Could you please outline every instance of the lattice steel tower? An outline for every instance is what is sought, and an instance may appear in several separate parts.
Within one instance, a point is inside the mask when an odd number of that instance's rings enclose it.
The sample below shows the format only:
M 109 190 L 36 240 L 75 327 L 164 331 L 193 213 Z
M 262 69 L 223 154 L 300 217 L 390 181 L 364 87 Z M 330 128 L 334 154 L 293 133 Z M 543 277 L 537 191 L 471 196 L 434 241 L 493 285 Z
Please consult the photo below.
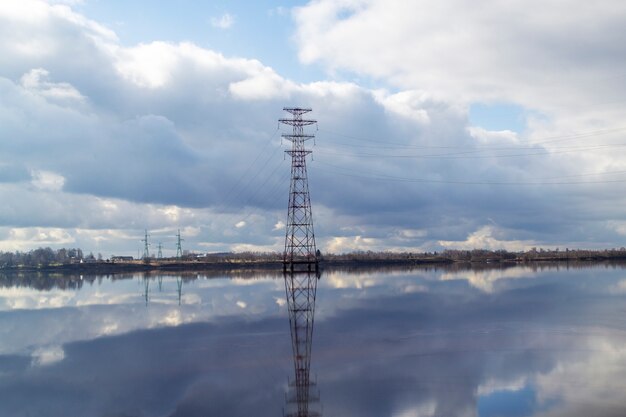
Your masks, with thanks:
M 303 119 L 304 115 L 312 110 L 309 108 L 287 107 L 282 110 L 290 113 L 291 118 L 279 119 L 280 122 L 292 127 L 292 133 L 281 136 L 292 142 L 291 149 L 285 152 L 291 156 L 291 177 L 283 263 L 286 295 L 288 303 L 294 364 L 295 379 L 290 385 L 290 391 L 287 396 L 287 409 L 285 415 L 289 417 L 305 417 L 320 416 L 319 411 L 314 410 L 313 404 L 319 404 L 319 394 L 315 392 L 315 385 L 310 378 L 311 351 L 317 282 L 319 278 L 317 253 L 316 249 L 306 166 L 306 156 L 312 152 L 305 148 L 305 142 L 313 138 L 312 134 L 305 134 L 304 128 L 317 122 L 311 119 Z
M 147 230 L 146 228 L 144 239 L 140 240 L 143 242 L 144 242 L 144 250 L 143 259 L 147 260 L 150 256 L 149 249 L 150 244 L 148 239 L 149 237 Z
M 292 118 L 288 119 L 279 119 L 280 123 L 292 126 L 292 134 L 282 134 L 283 138 L 292 142 L 291 150 L 284 151 L 292 158 L 291 171 L 291 179 L 289 196 L 288 215 L 283 262 L 285 271 L 308 270 L 317 270 L 318 265 L 309 192 L 306 162 L 306 156 L 312 152 L 305 148 L 305 141 L 314 138 L 314 135 L 304 133 L 304 127 L 317 123 L 314 119 L 303 119 L 303 115 L 313 110 L 309 108 L 285 107 L 283 110 L 291 114 Z
M 178 232 L 176 236 L 177 238 L 177 251 L 176 255 L 177 259 L 181 259 L 183 255 L 182 246 L 181 242 L 185 239 L 183 239 L 181 238 L 180 229 L 178 229 Z

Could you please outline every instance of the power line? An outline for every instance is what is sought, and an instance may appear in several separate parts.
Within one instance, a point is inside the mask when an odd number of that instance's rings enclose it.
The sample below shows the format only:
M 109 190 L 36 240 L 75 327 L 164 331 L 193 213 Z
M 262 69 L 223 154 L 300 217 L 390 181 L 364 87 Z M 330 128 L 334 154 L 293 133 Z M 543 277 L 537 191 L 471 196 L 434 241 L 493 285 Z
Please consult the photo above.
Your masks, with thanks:
M 626 146 L 626 144 L 609 144 L 607 145 L 583 146 L 564 148 L 558 150 L 538 149 L 539 152 L 504 154 L 482 155 L 467 155 L 482 152 L 482 150 L 475 150 L 463 152 L 424 155 L 404 154 L 364 153 L 366 152 L 356 153 L 346 153 L 330 151 L 319 150 L 318 153 L 326 155 L 359 157 L 374 158 L 389 158 L 412 159 L 484 159 L 507 158 L 560 154 L 611 148 L 621 148 Z
M 616 128 L 574 133 L 567 135 L 550 136 L 533 140 L 527 138 L 521 141 L 529 145 L 534 145 L 573 140 L 595 136 L 599 136 L 622 131 L 626 131 L 626 127 L 618 127 Z M 379 143 L 386 146 L 391 145 L 402 147 L 418 149 L 464 149 L 467 147 L 461 146 L 445 146 L 423 145 L 407 145 L 406 143 L 389 141 L 384 139 L 355 136 L 323 129 L 319 129 L 320 132 L 324 132 L 333 135 L 361 142 Z M 476 146 L 485 149 L 492 149 L 494 146 L 477 144 Z M 338 141 L 333 141 L 333 143 L 338 143 Z
M 248 203 L 255 200 L 259 193 L 264 192 L 264 188 L 265 186 L 283 164 L 282 160 L 272 171 L 266 178 L 255 190 L 250 196 L 247 200 L 246 203 Z
M 255 174 L 251 176 L 248 175 L 254 166 L 265 153 L 267 149 L 271 149 L 269 146 L 279 131 L 278 127 L 270 137 L 268 141 L 264 145 L 262 151 L 257 153 L 256 157 L 234 184 L 229 189 L 225 196 L 222 200 L 221 205 L 226 206 L 237 200 L 237 199 L 243 192 L 257 177 L 265 169 L 272 158 L 280 149 L 280 147 L 276 147 L 273 152 L 269 154 L 268 158 L 266 158 L 261 168 L 257 170 Z M 240 185 L 246 176 L 249 180 L 241 188 Z M 236 194 L 232 194 L 237 190 Z
M 581 181 L 554 181 L 557 177 L 527 181 L 477 181 L 455 180 L 415 178 L 395 176 L 372 172 L 365 173 L 323 162 L 319 163 L 335 169 L 335 174 L 351 177 L 372 180 L 415 183 L 432 183 L 460 185 L 485 185 L 508 186 L 541 185 L 574 185 L 597 184 L 626 183 L 626 179 L 620 180 L 603 180 Z M 578 176 L 588 175 L 592 176 L 601 174 L 596 173 L 592 174 L 582 174 Z M 626 170 L 619 172 L 614 172 L 611 174 L 626 173 Z M 561 178 L 578 177 L 576 176 L 565 176 Z
M 240 219 L 237 223 L 245 221 L 255 214 L 259 213 L 259 211 L 252 208 L 247 204 L 257 199 L 260 194 L 268 197 L 262 201 L 264 202 L 269 201 L 275 201 L 276 198 L 279 191 L 281 194 L 284 190 L 280 190 L 280 186 L 285 184 L 286 181 L 289 176 L 289 172 L 285 173 L 276 180 L 276 173 L 283 165 L 284 161 L 282 158 L 271 172 L 249 196 L 242 205 L 248 209 L 244 211 L 244 216 L 240 213 L 231 213 L 222 221 L 227 224 L 232 223 L 236 219 Z M 266 186 L 272 178 L 275 181 L 271 187 L 266 189 Z
M 479 143 L 472 148 L 458 146 L 454 147 L 411 145 L 392 145 L 394 146 L 376 145 L 349 144 L 338 142 L 333 142 L 333 145 L 340 147 L 347 148 L 379 149 L 388 150 L 412 150 L 435 149 L 465 149 L 465 152 L 459 152 L 459 154 L 492 151 L 525 150 L 529 150 L 546 149 L 544 148 L 539 148 L 538 144 L 534 144 L 531 146 L 482 146 Z M 548 149 L 569 149 L 590 146 L 588 145 L 567 145 L 569 146 L 551 147 Z M 603 144 L 612 146 L 622 144 Z
M 275 201 L 279 196 L 284 194 L 284 189 L 281 189 L 280 185 L 285 186 L 287 181 L 290 177 L 290 174 L 287 170 L 284 175 L 276 182 L 275 182 L 273 187 L 266 193 L 264 193 L 267 197 L 267 199 L 263 201 L 268 202 Z M 261 211 L 249 208 L 247 215 L 239 220 L 244 222 L 254 215 L 259 213 Z

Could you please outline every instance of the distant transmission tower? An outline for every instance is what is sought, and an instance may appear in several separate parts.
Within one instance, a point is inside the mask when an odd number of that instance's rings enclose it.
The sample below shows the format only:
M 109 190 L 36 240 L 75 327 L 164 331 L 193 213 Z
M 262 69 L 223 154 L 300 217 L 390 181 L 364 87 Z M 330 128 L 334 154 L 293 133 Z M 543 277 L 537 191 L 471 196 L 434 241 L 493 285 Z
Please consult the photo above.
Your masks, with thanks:
M 150 246 L 148 238 L 149 236 L 146 228 L 145 233 L 145 237 L 140 241 L 144 242 L 144 252 L 143 257 L 144 259 L 148 259 L 150 257 L 149 250 L 149 246 Z
M 313 110 L 309 108 L 285 107 L 283 110 L 291 114 L 291 119 L 279 119 L 280 123 L 292 126 L 292 133 L 282 135 L 283 138 L 292 142 L 291 150 L 284 151 L 292 158 L 288 213 L 283 263 L 284 271 L 308 270 L 317 269 L 318 265 L 308 184 L 306 161 L 306 156 L 313 151 L 305 149 L 305 141 L 314 138 L 314 135 L 304 134 L 304 127 L 317 123 L 314 119 L 303 119 L 303 115 Z
M 176 257 L 179 259 L 181 259 L 183 255 L 182 247 L 181 242 L 185 239 L 181 239 L 180 230 L 179 228 L 176 236 L 177 238 L 177 250 Z
M 163 257 L 162 250 L 162 244 L 160 241 L 158 244 L 158 249 L 157 258 L 160 259 Z

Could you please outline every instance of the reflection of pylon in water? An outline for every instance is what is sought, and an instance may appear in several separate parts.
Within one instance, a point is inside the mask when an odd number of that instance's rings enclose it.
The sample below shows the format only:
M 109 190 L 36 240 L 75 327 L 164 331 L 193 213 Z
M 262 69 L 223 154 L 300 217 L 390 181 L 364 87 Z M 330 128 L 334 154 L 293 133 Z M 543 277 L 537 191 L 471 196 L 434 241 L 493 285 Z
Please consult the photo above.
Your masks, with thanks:
M 177 284 L 178 302 L 179 306 L 181 305 L 182 293 L 183 280 L 182 277 L 178 277 L 177 280 Z
M 147 307 L 149 303 L 149 278 L 146 276 L 143 277 L 144 289 L 144 293 L 145 303 Z
M 305 142 L 315 136 L 304 133 L 304 127 L 315 124 L 315 120 L 303 119 L 303 115 L 311 111 L 311 109 L 287 107 L 284 110 L 291 114 L 291 119 L 278 119 L 281 123 L 292 126 L 292 132 L 288 134 L 283 134 L 282 137 L 292 142 L 291 150 L 284 151 L 290 155 L 292 160 L 291 169 L 291 178 L 289 195 L 288 216 L 283 263 L 285 271 L 308 270 L 317 270 L 317 257 L 309 192 L 306 162 L 306 156 L 312 152 L 305 148 Z
M 290 384 L 290 389 L 287 395 L 287 407 L 284 414 L 287 417 L 308 417 L 321 416 L 321 405 L 319 401 L 320 397 L 315 382 L 311 381 L 310 374 L 311 354 L 317 282 L 320 276 L 318 272 L 293 272 L 295 273 L 284 273 L 286 294 L 288 305 L 294 365 L 295 379 Z
M 144 275 L 141 279 L 141 283 L 143 284 L 143 290 L 142 297 L 144 298 L 146 307 L 150 304 L 150 278 L 148 275 Z M 182 291 L 184 282 L 182 277 L 178 276 L 176 279 L 177 287 L 177 297 L 179 307 L 182 303 Z M 157 277 L 157 281 L 159 292 L 161 292 L 163 287 L 163 277 L 164 276 L 160 275 Z

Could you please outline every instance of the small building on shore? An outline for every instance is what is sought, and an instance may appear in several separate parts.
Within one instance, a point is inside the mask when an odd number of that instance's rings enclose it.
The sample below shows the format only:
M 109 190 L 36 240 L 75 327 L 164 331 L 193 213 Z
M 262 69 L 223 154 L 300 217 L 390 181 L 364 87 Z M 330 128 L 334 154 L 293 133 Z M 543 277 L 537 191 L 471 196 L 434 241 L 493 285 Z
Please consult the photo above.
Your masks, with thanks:
M 129 262 L 134 260 L 133 256 L 111 256 L 111 262 Z

